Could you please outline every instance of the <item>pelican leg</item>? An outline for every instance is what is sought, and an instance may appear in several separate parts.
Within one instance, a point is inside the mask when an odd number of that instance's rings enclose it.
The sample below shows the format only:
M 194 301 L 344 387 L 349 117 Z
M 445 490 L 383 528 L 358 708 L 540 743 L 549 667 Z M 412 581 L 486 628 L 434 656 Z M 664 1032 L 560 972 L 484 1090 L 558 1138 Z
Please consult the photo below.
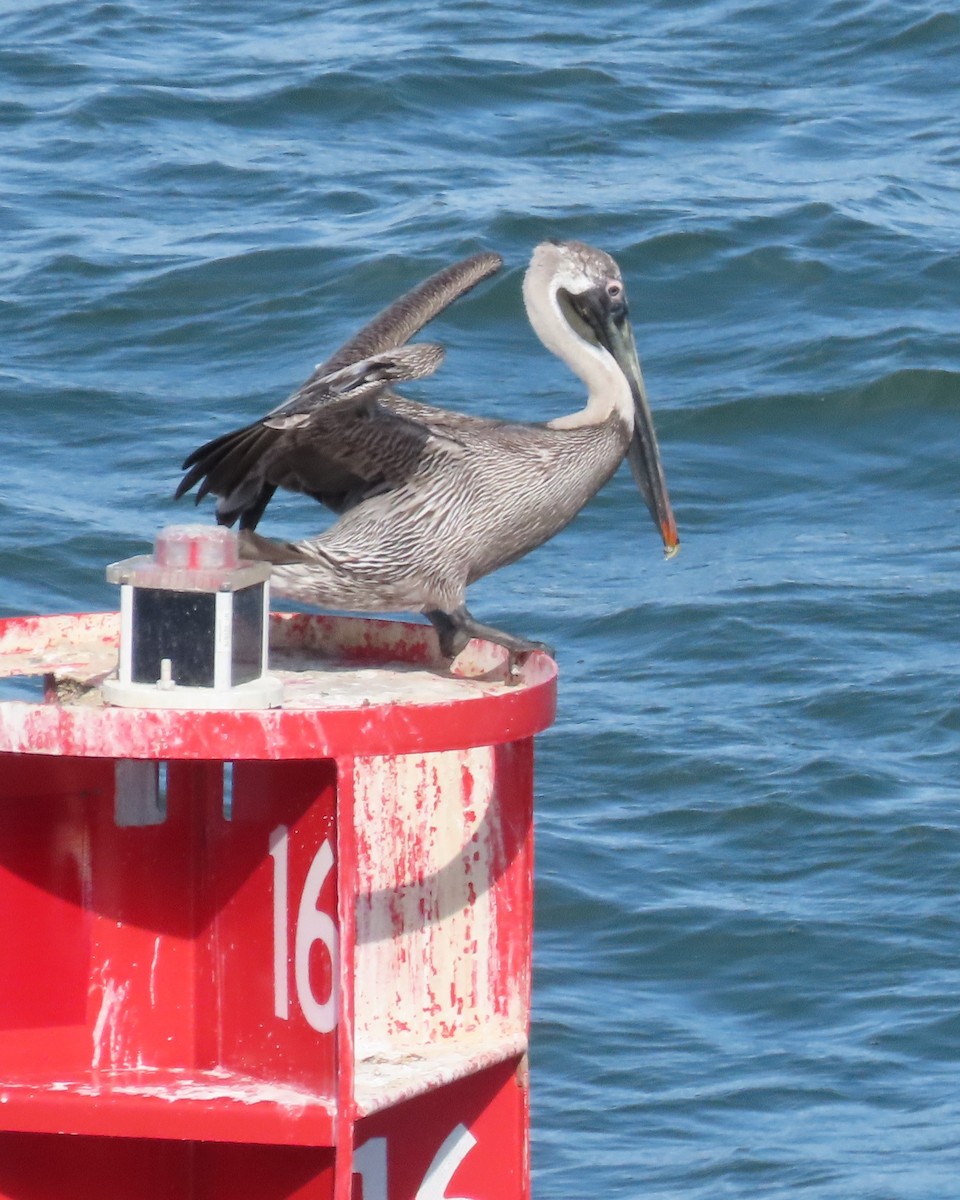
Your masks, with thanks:
M 539 649 L 555 658 L 554 648 L 545 643 L 521 638 L 477 621 L 464 605 L 450 612 L 432 610 L 424 612 L 437 631 L 441 652 L 446 658 L 455 658 L 472 638 L 479 638 L 502 646 L 513 655 L 523 655 Z

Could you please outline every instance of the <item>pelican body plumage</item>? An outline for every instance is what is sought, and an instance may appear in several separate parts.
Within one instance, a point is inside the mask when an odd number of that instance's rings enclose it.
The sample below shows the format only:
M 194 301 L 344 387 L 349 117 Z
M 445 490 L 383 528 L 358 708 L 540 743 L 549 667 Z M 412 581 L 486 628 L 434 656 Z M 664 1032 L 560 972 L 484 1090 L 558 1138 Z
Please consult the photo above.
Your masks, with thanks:
M 478 622 L 466 607 L 466 588 L 475 580 L 527 554 L 562 530 L 626 459 L 670 556 L 680 545 L 628 314 L 625 288 L 619 267 L 610 255 L 574 240 L 537 245 L 524 278 L 523 297 L 528 317 L 539 338 L 585 385 L 588 399 L 580 410 L 544 423 L 524 423 L 469 416 L 404 398 L 391 385 L 431 375 L 443 361 L 443 349 L 431 343 L 407 343 L 436 315 L 503 265 L 498 254 L 478 254 L 435 274 L 391 305 L 314 371 L 301 388 L 264 418 L 202 445 L 185 460 L 177 499 L 197 485 L 197 502 L 209 492 L 217 496 L 217 520 L 226 525 L 239 521 L 242 554 L 272 563 L 271 586 L 278 595 L 337 611 L 421 611 L 435 624 L 443 654 L 453 658 L 472 637 L 487 638 L 518 654 L 549 647 Z M 340 517 L 321 535 L 291 543 L 266 539 L 255 530 L 277 486 L 308 494 L 334 510 Z

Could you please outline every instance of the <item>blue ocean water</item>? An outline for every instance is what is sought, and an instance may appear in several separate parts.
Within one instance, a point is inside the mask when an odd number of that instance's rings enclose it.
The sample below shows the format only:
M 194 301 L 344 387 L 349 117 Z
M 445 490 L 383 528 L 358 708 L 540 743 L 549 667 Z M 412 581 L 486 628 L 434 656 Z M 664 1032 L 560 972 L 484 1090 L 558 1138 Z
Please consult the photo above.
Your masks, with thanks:
M 477 616 L 557 645 L 562 673 L 560 717 L 538 750 L 538 912 L 532 1069 L 534 1182 L 537 1200 L 650 1197 L 940 1200 L 957 1195 L 960 1170 L 960 672 L 957 448 L 960 444 L 960 95 L 960 14 L 924 0 L 814 0 L 801 11 L 750 0 L 553 3 L 222 3 L 58 2 L 0 6 L 0 570 L 2 614 L 112 608 L 103 564 L 143 549 L 157 527 L 191 513 L 171 501 L 181 459 L 200 441 L 263 413 L 376 310 L 431 271 L 477 249 L 499 249 L 507 269 L 430 327 L 449 352 L 443 372 L 409 393 L 477 413 L 544 419 L 580 406 L 576 383 L 539 345 L 523 317 L 519 280 L 533 244 L 545 237 L 578 237 L 613 252 L 623 268 L 684 549 L 667 564 L 626 471 L 556 541 L 472 590 Z M 314 505 L 288 497 L 270 508 L 265 532 L 300 537 L 318 526 Z

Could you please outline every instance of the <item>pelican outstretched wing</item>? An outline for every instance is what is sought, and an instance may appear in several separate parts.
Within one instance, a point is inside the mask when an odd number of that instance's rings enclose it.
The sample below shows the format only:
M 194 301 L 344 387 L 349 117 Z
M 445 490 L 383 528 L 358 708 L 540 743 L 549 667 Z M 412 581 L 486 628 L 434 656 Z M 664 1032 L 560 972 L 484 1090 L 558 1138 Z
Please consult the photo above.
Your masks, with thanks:
M 382 351 L 344 367 L 310 379 L 292 396 L 260 422 L 266 428 L 280 430 L 302 428 L 308 425 L 312 414 L 331 405 L 342 410 L 344 402 L 357 403 L 380 396 L 390 384 L 404 382 L 433 375 L 444 359 L 444 348 L 434 343 L 418 343 Z
M 486 252 L 447 266 L 395 301 L 320 365 L 294 394 L 261 420 L 204 443 L 183 464 L 184 475 L 175 493 L 178 499 L 197 486 L 197 502 L 210 492 L 218 497 L 217 520 L 229 526 L 239 520 L 241 529 L 254 529 L 278 486 L 307 494 L 341 512 L 371 483 L 345 462 L 334 441 L 315 436 L 311 445 L 309 421 L 294 420 L 328 404 L 343 381 L 343 372 L 359 371 L 357 386 L 370 386 L 369 395 L 386 398 L 390 383 L 433 373 L 424 369 L 429 358 L 391 355 L 445 308 L 501 268 L 501 256 Z
M 480 283 L 500 270 L 504 262 L 499 254 L 489 252 L 471 256 L 437 272 L 393 302 L 317 368 L 316 374 L 327 374 L 384 350 L 403 345 L 437 316 Z

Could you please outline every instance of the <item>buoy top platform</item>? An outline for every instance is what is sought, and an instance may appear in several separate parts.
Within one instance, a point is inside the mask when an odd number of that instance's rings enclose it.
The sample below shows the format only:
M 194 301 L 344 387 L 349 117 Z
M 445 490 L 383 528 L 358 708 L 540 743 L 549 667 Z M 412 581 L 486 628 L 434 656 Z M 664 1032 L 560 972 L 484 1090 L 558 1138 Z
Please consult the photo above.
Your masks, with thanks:
M 38 701 L 0 700 L 0 752 L 139 758 L 230 759 L 295 759 L 364 754 L 403 754 L 491 745 L 533 736 L 551 725 L 556 707 L 556 665 L 549 656 L 535 652 L 512 674 L 505 650 L 482 641 L 471 642 L 451 668 L 440 656 L 431 627 L 400 621 L 272 612 L 268 625 L 272 675 L 282 687 L 278 708 L 190 711 L 186 709 L 121 707 L 105 703 L 103 685 L 117 671 L 121 618 L 115 613 L 17 617 L 0 620 L 0 680 L 32 676 L 43 682 Z
M 43 678 L 43 703 L 0 702 L 0 752 L 139 758 L 289 759 L 426 752 L 495 744 L 531 736 L 549 726 L 555 714 L 556 667 L 550 657 L 536 652 L 517 670 L 501 648 L 474 640 L 451 665 L 441 658 L 432 629 L 418 624 L 368 619 L 269 613 L 269 565 L 240 559 L 236 534 L 226 529 L 201 525 L 168 526 L 157 534 L 153 551 L 109 565 L 106 579 L 120 585 L 120 613 L 15 618 L 0 621 L 0 677 L 38 676 Z

